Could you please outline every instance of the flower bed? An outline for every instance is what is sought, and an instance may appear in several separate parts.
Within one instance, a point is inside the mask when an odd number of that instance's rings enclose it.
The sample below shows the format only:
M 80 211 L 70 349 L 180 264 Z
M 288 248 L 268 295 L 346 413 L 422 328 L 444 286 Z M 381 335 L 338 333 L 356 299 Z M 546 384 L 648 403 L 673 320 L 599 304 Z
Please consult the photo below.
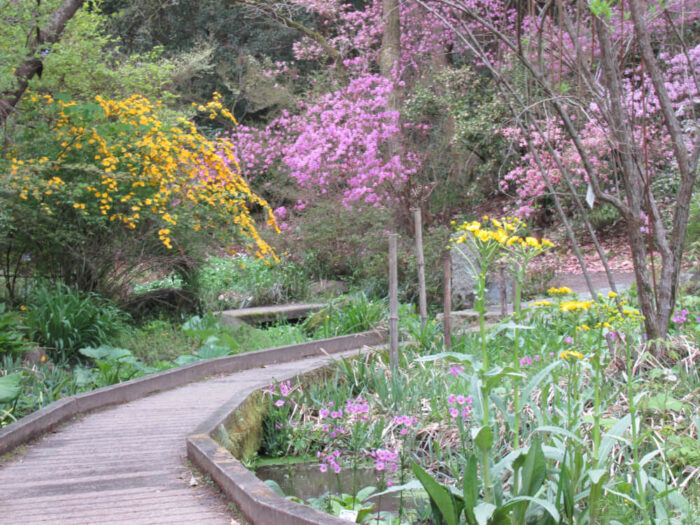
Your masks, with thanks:
M 522 225 L 514 221 L 464 224 L 462 241 L 481 256 L 476 307 L 480 314 L 479 331 L 456 340 L 451 353 L 442 352 L 434 322 L 414 338 L 420 342 L 403 348 L 400 368 L 392 371 L 383 352 L 341 364 L 334 375 L 322 384 L 273 384 L 265 393 L 269 410 L 263 427 L 263 456 L 309 456 L 316 459 L 320 474 L 342 477 L 352 472 L 350 490 L 339 484 L 337 494 L 318 495 L 312 504 L 329 512 L 369 523 L 532 523 L 597 523 L 602 519 L 624 523 L 651 522 L 692 523 L 693 513 L 689 490 L 698 474 L 691 465 L 670 461 L 664 441 L 655 438 L 660 432 L 697 439 L 693 417 L 698 405 L 696 368 L 686 366 L 698 357 L 694 347 L 687 345 L 667 364 L 684 388 L 675 388 L 648 367 L 653 363 L 642 333 L 639 312 L 615 294 L 586 301 L 568 297 L 566 289 L 551 289 L 552 298 L 521 309 L 516 284 L 514 315 L 491 327 L 484 324 L 484 269 L 498 261 L 506 261 L 520 284 L 528 265 L 547 245 L 530 238 L 515 238 Z M 361 485 L 357 472 L 373 468 L 376 491 Z M 381 507 L 381 499 L 399 494 L 399 507 L 391 513 Z

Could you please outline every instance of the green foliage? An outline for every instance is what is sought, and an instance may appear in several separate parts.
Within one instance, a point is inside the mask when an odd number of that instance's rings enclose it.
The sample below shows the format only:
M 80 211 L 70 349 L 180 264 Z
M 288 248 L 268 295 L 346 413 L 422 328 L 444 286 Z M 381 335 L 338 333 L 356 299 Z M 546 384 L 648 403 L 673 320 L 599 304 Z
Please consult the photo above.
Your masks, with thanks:
M 365 487 L 355 495 L 347 494 L 329 494 L 324 497 L 318 498 L 313 498 L 309 500 L 309 505 L 314 508 L 321 510 L 335 516 L 340 516 L 345 511 L 349 511 L 356 516 L 355 523 L 376 523 L 375 517 L 371 515 L 375 507 L 374 503 L 368 501 L 376 491 L 376 487 Z
M 547 290 L 552 287 L 552 284 L 556 276 L 557 272 L 555 267 L 546 265 L 541 265 L 536 268 L 529 269 L 522 284 L 522 297 L 527 300 L 546 295 Z
M 0 377 L 0 403 L 9 403 L 15 400 L 21 392 L 20 383 L 21 375 L 17 373 L 1 376 Z
M 588 218 L 593 228 L 599 232 L 604 232 L 616 226 L 621 222 L 622 218 L 618 210 L 610 204 L 606 203 L 601 205 L 595 206 L 592 210 L 588 211 Z
M 82 293 L 59 282 L 54 284 L 42 283 L 33 291 L 32 304 L 27 316 L 28 330 L 34 340 L 46 347 L 50 357 L 56 362 L 75 361 L 81 348 L 108 343 L 124 327 L 125 315 L 113 304 L 92 293 Z
M 98 2 L 89 2 L 74 15 L 67 25 L 59 41 L 51 45 L 50 49 L 40 48 L 36 50 L 35 56 L 42 59 L 42 74 L 31 80 L 29 90 L 36 93 L 65 93 L 78 100 L 91 100 L 96 93 L 108 97 L 126 97 L 136 92 L 170 101 L 176 98 L 169 90 L 179 66 L 178 59 L 168 60 L 163 58 L 163 48 L 152 47 L 140 54 L 122 54 L 118 41 L 105 31 L 106 17 L 101 13 Z M 27 42 L 33 39 L 37 30 L 45 26 L 52 12 L 63 3 L 58 0 L 45 0 L 41 2 L 3 2 L 0 14 L 0 24 L 4 29 L 0 37 L 0 92 L 12 91 L 17 85 L 13 73 L 27 57 Z M 5 134 L 11 131 L 10 127 L 0 133 Z M 12 136 L 4 136 L 8 141 Z
M 154 48 L 162 48 L 169 61 L 174 67 L 173 80 L 174 88 L 189 99 L 204 100 L 214 91 L 223 93 L 226 107 L 234 108 L 237 117 L 244 117 L 254 121 L 268 118 L 283 108 L 273 96 L 265 100 L 258 89 L 262 75 L 255 75 L 261 63 L 271 70 L 275 61 L 292 59 L 292 44 L 301 37 L 297 31 L 255 14 L 244 6 L 230 3 L 183 0 L 165 7 L 157 0 L 147 0 L 138 2 L 119 0 L 103 0 L 101 9 L 107 17 L 107 32 L 119 39 L 120 50 L 127 54 L 147 54 Z M 300 13 L 298 20 L 304 23 L 311 22 L 311 16 Z M 207 124 L 221 127 L 222 123 L 203 118 Z M 300 69 L 319 67 L 311 62 Z M 299 78 L 299 85 L 307 86 L 303 76 Z
M 106 18 L 97 7 L 80 9 L 69 22 L 61 39 L 51 49 L 43 61 L 43 75 L 32 82 L 31 90 L 38 93 L 64 93 L 78 100 L 91 100 L 97 93 L 106 98 L 125 98 L 135 93 L 150 97 L 172 102 L 175 97 L 169 90 L 176 69 L 175 62 L 163 58 L 163 48 L 156 46 L 141 54 L 124 55 L 120 52 L 119 42 L 105 31 Z
M 425 122 L 431 126 L 431 133 L 426 137 L 416 137 L 419 149 L 429 152 L 420 171 L 427 180 L 423 184 L 436 186 L 429 196 L 431 208 L 451 216 L 463 210 L 466 203 L 474 203 L 485 197 L 491 197 L 498 193 L 498 177 L 508 159 L 507 140 L 497 132 L 508 115 L 508 110 L 488 77 L 469 67 L 457 69 L 443 69 L 434 74 L 426 76 L 422 84 L 415 86 L 406 102 L 405 113 L 407 120 L 414 122 Z
M 229 308 L 241 308 L 261 305 L 286 303 L 304 299 L 308 292 L 308 281 L 301 267 L 292 261 L 277 262 L 266 259 L 258 259 L 246 256 L 235 257 L 210 257 L 203 265 L 197 279 L 198 292 L 206 309 L 218 310 Z
M 273 428 L 289 437 L 275 444 L 277 453 L 286 455 L 343 450 L 343 469 L 366 460 L 367 451 L 398 446 L 415 464 L 390 478 L 402 484 L 385 491 L 415 490 L 415 482 L 406 477 L 412 472 L 426 493 L 433 510 L 433 523 L 478 524 L 534 523 L 543 525 L 614 521 L 621 523 L 643 522 L 646 511 L 672 523 L 692 523 L 690 490 L 670 487 L 666 472 L 681 481 L 688 476 L 681 473 L 697 454 L 693 415 L 697 408 L 697 376 L 683 367 L 695 350 L 687 349 L 688 357 L 677 348 L 672 356 L 679 363 L 671 370 L 630 373 L 632 361 L 625 365 L 626 373 L 609 368 L 608 337 L 617 356 L 627 354 L 625 342 L 638 344 L 638 319 L 630 307 L 619 317 L 612 298 L 602 298 L 599 306 L 552 297 L 553 304 L 527 308 L 518 322 L 508 319 L 480 334 L 466 334 L 451 353 L 435 353 L 440 346 L 428 323 L 423 344 L 402 346 L 401 368 L 391 375 L 386 354 L 376 354 L 343 361 L 325 383 L 308 385 L 294 397 L 294 411 L 286 402 L 277 414 Z M 339 427 L 338 419 L 323 419 L 322 409 L 342 406 L 359 396 L 369 403 L 368 421 L 343 420 L 342 426 L 359 425 L 332 438 L 322 429 Z M 449 414 L 450 398 L 460 393 L 473 399 L 468 416 Z M 396 415 L 409 414 L 419 421 L 402 437 L 396 433 Z M 659 429 L 668 445 L 661 445 L 650 438 L 649 427 Z M 419 320 L 402 320 L 402 329 L 418 333 Z M 485 368 L 479 355 L 484 335 L 490 368 Z M 517 420 L 512 405 L 517 398 L 524 408 Z M 682 326 L 686 338 L 695 337 L 688 326 Z M 520 430 L 517 447 L 512 443 L 516 427 Z M 695 309 L 698 303 L 687 299 L 684 307 Z M 669 385 L 682 385 L 669 395 Z M 401 317 L 410 316 L 410 309 L 403 308 Z M 616 337 L 606 336 L 614 328 Z
M 389 209 L 370 207 L 359 211 L 346 208 L 336 202 L 319 200 L 308 205 L 302 216 L 295 218 L 295 227 L 274 241 L 279 253 L 289 253 L 288 258 L 299 262 L 299 267 L 309 278 L 342 280 L 370 297 L 384 297 L 388 295 L 388 246 L 387 233 L 394 230 L 395 217 Z M 426 285 L 429 302 L 437 303 L 442 293 L 441 258 L 449 237 L 449 228 L 441 226 L 426 227 L 423 236 L 424 241 Z M 398 274 L 400 286 L 399 294 L 402 301 L 413 301 L 417 295 L 417 263 L 411 237 L 402 235 L 399 240 L 398 253 Z M 331 215 L 335 220 L 327 220 Z
M 129 348 L 137 358 L 150 365 L 154 365 L 163 361 L 172 361 L 181 355 L 195 351 L 199 344 L 196 340 L 189 336 L 177 325 L 167 320 L 157 319 L 145 321 L 141 326 L 133 327 L 127 327 L 120 332 L 114 343 L 118 348 Z
M 387 317 L 388 309 L 385 301 L 370 301 L 363 292 L 354 296 L 340 298 L 333 301 L 327 306 L 307 318 L 302 324 L 303 328 L 317 337 L 326 338 L 370 330 Z
M 80 354 L 94 360 L 97 369 L 78 368 L 74 369 L 74 378 L 78 387 L 89 389 L 104 387 L 151 373 L 155 370 L 146 366 L 136 358 L 129 350 L 102 345 L 94 348 L 80 348 Z
M 20 358 L 9 355 L 4 355 L 0 367 L 8 376 L 21 377 L 19 384 L 20 390 L 19 395 L 9 402 L 0 401 L 0 427 L 11 423 L 16 420 L 42 408 L 64 396 L 76 394 L 79 390 L 70 371 L 50 363 L 39 364 L 30 366 L 22 362 Z
M 12 91 L 15 86 L 14 70 L 27 58 L 26 42 L 29 36 L 34 36 L 33 31 L 35 27 L 44 25 L 55 7 L 60 4 L 60 0 L 47 0 L 41 3 L 31 2 L 3 2 L 0 11 L 0 25 L 4 28 L 0 35 L 0 93 Z
M 20 316 L 13 312 L 7 311 L 5 303 L 0 303 L 0 355 L 7 353 L 20 353 L 27 349 L 27 345 L 24 339 L 24 328 L 22 324 L 22 320 Z

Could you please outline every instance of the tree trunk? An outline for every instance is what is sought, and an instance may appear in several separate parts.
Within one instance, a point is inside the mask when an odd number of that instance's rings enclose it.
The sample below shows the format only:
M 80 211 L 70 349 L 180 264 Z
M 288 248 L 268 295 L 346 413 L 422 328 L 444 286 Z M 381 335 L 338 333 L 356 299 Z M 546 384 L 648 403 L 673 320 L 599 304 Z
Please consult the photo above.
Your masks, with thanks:
M 42 69 L 42 59 L 35 54 L 43 46 L 55 43 L 59 40 L 68 22 L 83 4 L 85 0 L 65 0 L 51 15 L 45 27 L 38 30 L 36 35 L 28 44 L 28 58 L 16 69 L 15 74 L 17 85 L 15 89 L 4 93 L 0 99 L 0 126 L 4 123 L 17 105 L 27 88 L 32 77 Z

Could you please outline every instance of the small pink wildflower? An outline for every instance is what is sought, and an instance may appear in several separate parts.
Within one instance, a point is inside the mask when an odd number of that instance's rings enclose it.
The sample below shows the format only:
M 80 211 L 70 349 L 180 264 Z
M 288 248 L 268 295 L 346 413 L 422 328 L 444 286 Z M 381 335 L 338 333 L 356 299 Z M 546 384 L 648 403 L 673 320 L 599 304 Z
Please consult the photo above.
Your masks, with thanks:
M 450 374 L 452 374 L 456 376 L 458 376 L 464 371 L 464 367 L 459 365 L 452 365 L 454 366 L 450 366 Z

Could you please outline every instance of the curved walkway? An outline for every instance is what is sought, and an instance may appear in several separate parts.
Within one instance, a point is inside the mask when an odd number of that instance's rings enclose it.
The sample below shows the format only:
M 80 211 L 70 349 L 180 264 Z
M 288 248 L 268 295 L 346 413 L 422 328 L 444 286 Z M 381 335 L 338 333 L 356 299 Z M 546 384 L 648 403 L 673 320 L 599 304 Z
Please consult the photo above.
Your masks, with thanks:
M 122 523 L 150 525 L 161 524 L 237 524 L 236 519 L 219 493 L 200 479 L 198 486 L 190 486 L 191 476 L 186 463 L 185 437 L 201 422 L 240 390 L 276 379 L 281 380 L 328 363 L 329 357 L 315 357 L 294 362 L 247 370 L 191 384 L 87 415 L 30 445 L 25 450 L 0 463 L 0 521 L 3 525 L 56 524 L 105 524 Z

